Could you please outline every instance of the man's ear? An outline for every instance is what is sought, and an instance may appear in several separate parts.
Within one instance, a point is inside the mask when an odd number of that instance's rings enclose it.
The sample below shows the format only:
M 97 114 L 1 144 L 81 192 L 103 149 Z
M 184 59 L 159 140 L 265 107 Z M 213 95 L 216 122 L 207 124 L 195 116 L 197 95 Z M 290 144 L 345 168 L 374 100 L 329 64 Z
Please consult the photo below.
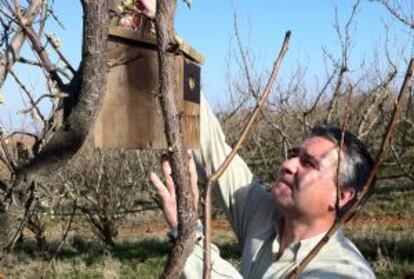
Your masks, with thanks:
M 356 193 L 354 188 L 350 187 L 343 187 L 343 189 L 341 191 L 339 205 L 341 209 L 344 206 L 354 198 Z

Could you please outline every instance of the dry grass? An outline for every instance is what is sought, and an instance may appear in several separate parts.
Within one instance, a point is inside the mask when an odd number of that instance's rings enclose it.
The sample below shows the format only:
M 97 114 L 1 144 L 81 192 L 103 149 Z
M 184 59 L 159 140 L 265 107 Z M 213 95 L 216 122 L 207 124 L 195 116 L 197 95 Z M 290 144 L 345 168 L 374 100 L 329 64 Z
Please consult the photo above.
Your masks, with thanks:
M 29 232 L 25 232 L 25 241 L 19 244 L 14 255 L 4 260 L 0 270 L 8 278 L 39 278 L 43 273 L 45 278 L 157 278 L 162 271 L 168 253 L 171 246 L 166 237 L 168 229 L 160 212 L 151 212 L 141 215 L 133 215 L 128 217 L 121 228 L 116 247 L 110 253 L 90 232 L 87 225 L 79 219 L 75 220 L 73 229 L 70 233 L 65 245 L 54 263 L 50 265 L 46 257 L 47 253 L 36 252 L 36 244 Z M 371 263 L 376 273 L 379 278 L 411 278 L 414 274 L 414 219 L 414 207 L 411 201 L 414 199 L 414 188 L 410 185 L 400 185 L 384 184 L 376 189 L 376 193 L 361 213 L 346 226 L 346 233 L 356 244 L 364 255 Z M 213 224 L 213 240 L 220 248 L 222 256 L 227 259 L 235 265 L 239 263 L 240 253 L 236 240 L 228 223 L 223 220 L 216 220 Z M 63 228 L 62 223 L 55 219 L 47 230 L 48 252 L 52 252 L 57 246 Z
M 8 278 L 37 278 L 43 274 L 45 278 L 138 278 L 157 278 L 162 271 L 170 246 L 166 237 L 167 227 L 158 219 L 142 224 L 135 224 L 123 227 L 116 247 L 109 253 L 102 244 L 90 235 L 72 233 L 57 260 L 51 266 L 42 254 L 33 253 L 35 245 L 34 240 L 29 238 L 23 243 L 19 245 L 15 254 L 7 259 L 1 269 Z M 346 232 L 357 245 L 371 263 L 379 278 L 402 278 L 414 273 L 414 237 L 412 233 L 414 225 L 410 220 L 402 218 L 391 223 L 392 217 L 375 218 L 365 215 L 357 218 L 347 226 Z M 219 220 L 214 223 L 214 241 L 220 248 L 222 256 L 237 266 L 239 262 L 240 254 L 235 237 L 226 221 Z M 49 246 L 52 251 L 56 244 L 51 242 Z

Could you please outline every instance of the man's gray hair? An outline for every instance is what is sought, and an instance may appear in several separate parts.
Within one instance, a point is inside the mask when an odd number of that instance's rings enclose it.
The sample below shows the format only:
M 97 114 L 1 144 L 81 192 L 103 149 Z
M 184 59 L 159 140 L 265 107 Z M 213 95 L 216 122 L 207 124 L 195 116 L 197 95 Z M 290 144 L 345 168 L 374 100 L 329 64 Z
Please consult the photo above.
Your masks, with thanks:
M 352 187 L 356 193 L 360 191 L 370 172 L 373 167 L 374 162 L 364 143 L 349 131 L 345 131 L 344 138 L 341 161 L 340 160 L 339 181 L 340 187 L 345 188 Z M 311 130 L 310 137 L 322 137 L 330 140 L 340 146 L 342 135 L 342 130 L 336 127 L 326 125 L 322 126 L 316 126 Z M 372 190 L 375 182 L 375 179 L 369 187 L 370 191 Z M 344 209 L 350 205 L 350 202 Z

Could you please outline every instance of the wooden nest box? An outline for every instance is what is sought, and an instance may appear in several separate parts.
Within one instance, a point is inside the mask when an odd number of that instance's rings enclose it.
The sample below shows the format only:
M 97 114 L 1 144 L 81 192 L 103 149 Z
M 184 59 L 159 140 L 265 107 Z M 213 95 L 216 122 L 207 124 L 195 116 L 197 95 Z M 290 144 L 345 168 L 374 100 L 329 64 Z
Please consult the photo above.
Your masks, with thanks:
M 149 32 L 141 33 L 116 27 L 110 27 L 108 45 L 109 70 L 106 96 L 96 123 L 94 135 L 96 148 L 163 149 L 167 148 L 162 113 L 157 96 L 159 91 L 158 63 L 155 34 Z M 189 148 L 196 148 L 199 144 L 200 65 L 203 63 L 204 57 L 183 41 L 175 52 L 176 67 L 175 98 L 178 110 L 181 116 L 181 128 L 183 132 L 185 144 Z

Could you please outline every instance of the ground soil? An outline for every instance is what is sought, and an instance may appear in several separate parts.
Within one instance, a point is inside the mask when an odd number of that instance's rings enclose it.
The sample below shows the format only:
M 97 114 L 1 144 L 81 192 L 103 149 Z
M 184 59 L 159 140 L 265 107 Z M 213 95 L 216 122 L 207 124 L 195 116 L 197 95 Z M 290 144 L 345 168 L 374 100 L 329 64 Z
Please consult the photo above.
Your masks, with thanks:
M 385 228 L 390 227 L 405 227 L 403 228 L 413 227 L 414 223 L 414 214 L 395 214 L 391 215 L 382 215 L 378 216 L 358 215 L 356 216 L 346 225 L 352 227 L 358 227 L 362 225 L 367 225 L 380 226 Z
M 354 228 L 358 228 L 362 226 L 369 226 L 371 227 L 380 226 L 385 229 L 395 227 L 400 227 L 404 228 L 413 227 L 414 223 L 414 215 L 408 214 L 405 215 L 401 214 L 396 215 L 383 215 L 379 216 L 357 215 L 349 222 L 345 225 L 350 229 Z M 166 224 L 161 220 L 151 221 L 151 222 L 142 224 L 138 224 L 131 226 L 123 226 L 120 232 L 120 236 L 125 237 L 147 234 L 152 235 L 166 234 L 168 232 L 168 228 Z M 213 224 L 213 232 L 220 233 L 231 232 L 231 227 L 227 220 L 214 220 L 212 226 Z

